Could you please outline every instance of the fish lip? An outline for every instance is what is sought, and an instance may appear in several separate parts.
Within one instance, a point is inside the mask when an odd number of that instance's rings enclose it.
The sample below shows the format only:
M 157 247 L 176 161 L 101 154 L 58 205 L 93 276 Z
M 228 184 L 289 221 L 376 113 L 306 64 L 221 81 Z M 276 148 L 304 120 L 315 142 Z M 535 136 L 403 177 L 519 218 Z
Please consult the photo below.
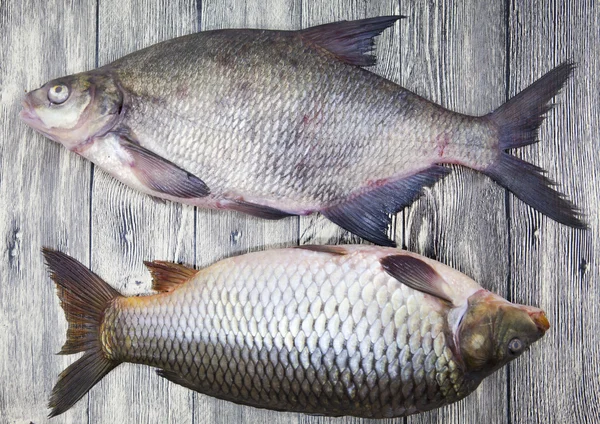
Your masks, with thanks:
M 35 112 L 33 107 L 29 99 L 31 93 L 28 93 L 21 103 L 23 108 L 19 114 L 19 118 L 26 124 L 35 130 L 53 141 L 57 141 L 51 134 L 44 130 L 45 126 L 41 120 Z
M 544 312 L 540 310 L 536 310 L 538 311 L 530 311 L 528 312 L 530 317 L 536 325 L 538 329 L 543 334 L 545 334 L 548 329 L 550 328 L 550 324 Z
M 34 109 L 29 100 L 30 94 L 27 94 L 25 98 L 22 100 L 21 104 L 23 108 L 20 112 L 19 116 L 21 120 L 27 124 L 33 126 L 37 128 L 36 123 L 41 123 L 41 121 L 35 112 Z

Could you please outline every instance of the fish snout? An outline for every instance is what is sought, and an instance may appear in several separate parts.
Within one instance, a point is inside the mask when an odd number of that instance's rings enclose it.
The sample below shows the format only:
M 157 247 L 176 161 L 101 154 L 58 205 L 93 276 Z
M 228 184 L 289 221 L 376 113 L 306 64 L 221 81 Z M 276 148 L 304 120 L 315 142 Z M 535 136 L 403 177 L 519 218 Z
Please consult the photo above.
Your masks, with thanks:
M 19 116 L 22 121 L 35 129 L 41 129 L 43 126 L 42 122 L 37 114 L 35 110 L 33 98 L 32 99 L 33 92 L 29 92 L 21 102 L 22 108 L 24 108 L 20 111 Z
M 550 328 L 550 324 L 544 312 L 542 311 L 537 311 L 539 312 L 530 313 L 530 316 L 536 325 L 537 325 L 538 329 L 544 333 Z
M 550 324 L 543 310 L 537 308 L 531 307 L 527 307 L 527 311 L 530 317 L 536 325 L 539 331 L 543 334 L 550 328 Z
M 30 102 L 31 97 L 31 93 L 27 93 L 25 97 L 21 102 L 22 108 L 23 108 L 20 113 L 20 118 L 26 122 L 28 122 L 28 121 L 36 118 L 36 113 L 35 115 L 34 109 Z

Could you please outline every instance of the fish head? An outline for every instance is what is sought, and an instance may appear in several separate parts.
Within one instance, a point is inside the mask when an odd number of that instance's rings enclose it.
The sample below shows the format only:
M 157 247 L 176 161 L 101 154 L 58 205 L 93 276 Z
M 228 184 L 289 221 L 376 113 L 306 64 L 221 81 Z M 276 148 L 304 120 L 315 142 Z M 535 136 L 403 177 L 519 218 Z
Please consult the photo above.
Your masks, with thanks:
M 460 350 L 460 354 L 468 372 L 474 379 L 483 379 L 522 354 L 532 344 L 541 338 L 549 328 L 549 323 L 543 311 L 539 308 L 511 303 L 499 296 L 485 290 L 480 290 L 469 297 L 467 308 L 459 325 L 458 331 L 457 344 Z
M 20 114 L 21 120 L 42 134 L 72 150 L 96 136 L 105 134 L 116 124 L 122 107 L 123 99 L 122 93 L 112 78 L 108 75 L 94 71 L 59 78 L 48 82 L 41 87 L 28 93 L 22 103 L 23 109 Z

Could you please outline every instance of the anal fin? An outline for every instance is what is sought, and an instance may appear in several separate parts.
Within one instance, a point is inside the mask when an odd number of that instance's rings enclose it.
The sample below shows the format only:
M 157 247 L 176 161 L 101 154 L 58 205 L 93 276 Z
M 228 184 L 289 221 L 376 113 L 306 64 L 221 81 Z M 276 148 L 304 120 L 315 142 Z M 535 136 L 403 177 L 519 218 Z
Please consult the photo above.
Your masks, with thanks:
M 120 144 L 122 148 L 130 154 L 133 159 L 132 170 L 139 180 L 151 190 L 171 196 L 181 198 L 195 198 L 204 197 L 210 194 L 210 190 L 206 184 L 199 178 L 179 167 L 173 163 L 123 136 L 120 136 Z
M 200 392 L 200 387 L 179 374 L 175 372 L 160 369 L 156 371 L 157 375 L 166 379 L 170 381 L 175 384 L 182 386 L 193 391 Z
M 238 199 L 226 199 L 220 201 L 220 204 L 228 209 L 244 213 L 264 219 L 271 220 L 277 220 L 294 215 L 272 207 L 253 203 Z
M 420 196 L 424 187 L 430 186 L 450 173 L 452 169 L 437 165 L 435 165 L 408 177 L 370 190 L 336 205 L 327 208 L 320 211 L 328 219 L 345 229 L 373 243 L 384 246 L 395 246 L 394 242 L 388 238 L 386 233 L 391 221 L 391 216 L 410 204 Z

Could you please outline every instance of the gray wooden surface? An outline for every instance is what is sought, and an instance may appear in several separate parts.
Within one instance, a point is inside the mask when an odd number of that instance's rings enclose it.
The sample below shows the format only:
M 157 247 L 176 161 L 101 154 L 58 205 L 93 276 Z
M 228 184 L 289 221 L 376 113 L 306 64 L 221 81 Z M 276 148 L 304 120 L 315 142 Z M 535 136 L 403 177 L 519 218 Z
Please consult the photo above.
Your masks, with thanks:
M 577 204 L 585 209 L 592 228 L 585 232 L 572 230 L 546 219 L 480 174 L 460 168 L 397 216 L 395 236 L 400 245 L 442 261 L 476 278 L 483 286 L 518 302 L 537 305 L 545 309 L 553 326 L 544 339 L 515 362 L 486 380 L 476 392 L 462 402 L 418 416 L 388 421 L 396 423 L 495 423 L 600 422 L 600 358 L 598 266 L 594 253 L 599 247 L 599 157 L 600 63 L 599 46 L 600 10 L 593 0 L 541 2 L 510 0 L 479 1 L 303 0 L 153 0 L 41 1 L 0 0 L 0 135 L 0 232 L 3 238 L 0 256 L 0 423 L 46 423 L 46 402 L 57 376 L 75 357 L 53 355 L 65 340 L 66 323 L 38 250 L 43 245 L 61 249 L 88 264 L 117 288 L 131 294 L 148 291 L 150 279 L 141 262 L 146 259 L 176 260 L 201 267 L 234 253 L 304 243 L 343 243 L 358 241 L 318 215 L 269 222 L 231 212 L 207 211 L 170 203 L 161 204 L 126 187 L 58 145 L 33 132 L 17 119 L 23 93 L 55 77 L 96 67 L 152 43 L 199 30 L 234 27 L 294 29 L 331 21 L 401 13 L 409 17 L 384 33 L 377 42 L 379 62 L 374 71 L 458 112 L 484 115 L 566 58 L 575 60 L 579 66 L 541 130 L 541 142 L 517 154 L 545 168 Z M 253 409 L 202 396 L 162 380 L 148 367 L 123 365 L 109 375 L 67 413 L 51 421 L 55 423 L 352 423 L 366 421 L 352 418 L 333 419 Z

